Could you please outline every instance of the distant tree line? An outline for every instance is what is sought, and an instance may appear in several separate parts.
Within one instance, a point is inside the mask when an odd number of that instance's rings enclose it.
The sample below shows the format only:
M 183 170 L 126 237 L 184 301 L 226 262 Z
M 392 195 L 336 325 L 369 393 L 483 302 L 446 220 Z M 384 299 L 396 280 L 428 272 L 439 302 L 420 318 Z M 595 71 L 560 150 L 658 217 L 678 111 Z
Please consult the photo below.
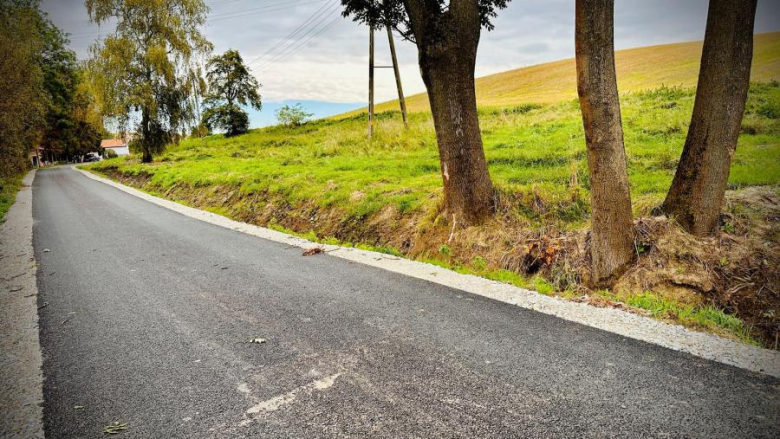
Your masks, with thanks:
M 98 150 L 103 128 L 102 119 L 94 104 L 93 96 L 73 51 L 67 49 L 68 40 L 61 30 L 52 24 L 40 9 L 38 0 L 0 0 L 0 45 L 3 51 L 0 61 L 0 166 L 0 176 L 5 177 L 23 172 L 29 165 L 28 155 L 32 152 L 37 153 L 39 147 L 43 149 L 41 160 L 68 159 Z

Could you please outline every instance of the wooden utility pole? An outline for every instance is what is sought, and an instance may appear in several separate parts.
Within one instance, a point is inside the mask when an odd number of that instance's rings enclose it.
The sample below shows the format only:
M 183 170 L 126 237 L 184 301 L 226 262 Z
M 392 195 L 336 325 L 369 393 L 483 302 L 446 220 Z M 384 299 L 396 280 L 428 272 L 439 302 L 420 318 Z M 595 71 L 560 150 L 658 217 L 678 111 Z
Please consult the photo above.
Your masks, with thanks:
M 397 58 L 391 26 L 386 25 L 392 61 L 392 66 L 375 66 L 374 59 L 375 46 L 374 39 L 374 27 L 370 25 L 369 54 L 369 92 L 368 115 L 368 138 L 370 139 L 373 135 L 375 115 L 374 114 L 374 74 L 376 68 L 393 68 L 394 72 L 404 126 L 408 126 L 408 115 L 405 101 Z
M 374 125 L 374 27 L 370 26 L 369 53 L 369 94 L 368 117 L 368 139 L 372 137 Z
M 395 77 L 402 116 L 405 127 L 408 125 L 408 118 L 404 94 L 402 89 L 402 85 L 393 37 L 391 26 L 386 26 L 387 30 L 392 61 Z

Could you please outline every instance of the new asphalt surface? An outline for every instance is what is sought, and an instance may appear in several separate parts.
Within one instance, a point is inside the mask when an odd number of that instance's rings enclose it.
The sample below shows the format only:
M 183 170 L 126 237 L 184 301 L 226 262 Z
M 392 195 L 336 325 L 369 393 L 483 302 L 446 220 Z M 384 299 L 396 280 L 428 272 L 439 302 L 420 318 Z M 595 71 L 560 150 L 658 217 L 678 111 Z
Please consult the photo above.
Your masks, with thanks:
M 65 166 L 38 172 L 33 187 L 34 249 L 38 263 L 40 331 L 44 360 L 44 424 L 48 438 L 102 437 L 105 426 L 117 421 L 128 425 L 119 437 L 147 438 L 308 437 L 778 437 L 780 433 L 780 380 L 623 337 L 459 291 L 322 254 L 303 257 L 299 248 L 264 240 L 188 218 L 92 180 Z

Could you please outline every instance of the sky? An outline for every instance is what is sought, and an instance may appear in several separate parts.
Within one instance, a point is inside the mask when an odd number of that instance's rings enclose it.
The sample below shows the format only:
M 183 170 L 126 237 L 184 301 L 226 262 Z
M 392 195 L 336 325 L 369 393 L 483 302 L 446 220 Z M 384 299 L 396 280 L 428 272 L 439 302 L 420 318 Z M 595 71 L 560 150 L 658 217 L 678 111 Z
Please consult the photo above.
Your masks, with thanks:
M 300 102 L 319 118 L 365 105 L 368 93 L 368 27 L 340 17 L 341 8 L 338 0 L 205 0 L 211 11 L 203 33 L 214 45 L 214 53 L 221 53 L 228 49 L 237 49 L 260 82 L 264 110 L 250 113 L 251 126 L 256 127 L 274 124 L 273 110 L 284 104 Z M 512 0 L 494 21 L 495 31 L 482 33 L 475 73 L 480 76 L 574 56 L 574 0 Z M 619 49 L 704 39 L 708 0 L 617 0 L 615 8 L 615 47 Z M 43 0 L 42 7 L 54 24 L 70 34 L 71 46 L 81 60 L 87 57 L 89 46 L 113 30 L 111 24 L 98 26 L 90 22 L 83 0 Z M 417 46 L 395 35 L 404 90 L 407 96 L 424 90 L 417 63 Z M 759 0 L 755 29 L 756 33 L 780 30 L 780 0 Z M 376 74 L 377 103 L 397 98 L 392 69 L 377 69 Z M 385 30 L 376 33 L 376 65 L 391 65 Z

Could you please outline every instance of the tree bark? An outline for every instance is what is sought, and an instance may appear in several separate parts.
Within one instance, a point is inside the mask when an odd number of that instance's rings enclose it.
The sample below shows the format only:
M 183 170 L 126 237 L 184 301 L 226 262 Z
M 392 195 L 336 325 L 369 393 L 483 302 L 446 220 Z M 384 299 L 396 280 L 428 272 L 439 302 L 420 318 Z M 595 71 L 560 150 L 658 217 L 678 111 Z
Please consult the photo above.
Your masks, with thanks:
M 753 30 L 757 0 L 710 0 L 698 85 L 692 118 L 683 151 L 672 185 L 662 206 L 662 210 L 670 217 L 674 218 L 686 231 L 699 236 L 711 235 L 717 231 L 719 216 L 728 180 L 731 162 L 736 147 L 749 86 L 753 46 Z
M 575 37 L 578 92 L 585 132 L 588 164 L 590 172 L 590 186 L 592 210 L 592 221 L 590 237 L 591 283 L 595 286 L 609 285 L 635 258 L 633 222 L 621 117 L 615 70 L 613 39 L 614 0 L 577 0 Z
M 479 224 L 491 215 L 495 209 L 494 192 L 484 153 L 477 111 L 474 72 L 481 27 L 477 2 L 466 0 L 451 0 L 449 10 L 433 18 L 424 1 L 407 1 L 407 8 L 418 48 L 419 62 L 422 77 L 426 86 L 433 117 L 440 157 L 446 211 L 453 221 L 463 225 Z
M 153 159 L 150 147 L 148 145 L 150 133 L 150 122 L 147 109 L 142 109 L 142 143 L 141 141 L 142 148 L 142 163 L 151 163 Z

